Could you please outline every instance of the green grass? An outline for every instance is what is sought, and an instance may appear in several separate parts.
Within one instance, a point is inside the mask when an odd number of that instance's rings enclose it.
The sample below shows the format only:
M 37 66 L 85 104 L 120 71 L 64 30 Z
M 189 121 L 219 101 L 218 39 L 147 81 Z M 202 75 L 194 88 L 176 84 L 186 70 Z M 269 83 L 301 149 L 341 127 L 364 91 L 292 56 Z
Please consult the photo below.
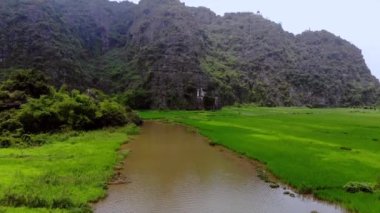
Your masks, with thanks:
M 138 127 L 130 126 L 117 129 L 110 129 L 79 133 L 72 133 L 49 135 L 41 135 L 37 136 L 47 141 L 47 144 L 40 147 L 26 148 L 22 149 L 18 148 L 0 149 L 0 212 L 87 212 L 91 210 L 89 203 L 105 196 L 106 190 L 107 182 L 113 174 L 115 164 L 123 158 L 117 151 L 123 143 L 127 142 L 128 136 Z
M 0 207 L 0 213 L 37 213 L 35 212 L 42 213 L 69 213 L 70 211 L 62 209 L 54 209 L 40 208 L 36 208 L 20 207 L 19 208 L 13 207 Z
M 166 112 L 154 111 L 141 112 L 141 116 L 146 119 L 162 119 L 186 124 L 197 128 L 201 134 L 205 135 L 216 143 L 224 146 L 237 152 L 258 160 L 266 164 L 268 169 L 280 179 L 304 192 L 311 192 L 321 199 L 336 202 L 351 210 L 364 213 L 380 213 L 380 194 L 378 190 L 371 194 L 362 192 L 353 194 L 346 192 L 343 186 L 349 182 L 361 182 L 371 184 L 379 183 L 380 173 L 380 112 L 373 110 L 349 109 L 317 109 L 295 108 L 279 108 L 231 107 L 215 112 L 170 111 Z

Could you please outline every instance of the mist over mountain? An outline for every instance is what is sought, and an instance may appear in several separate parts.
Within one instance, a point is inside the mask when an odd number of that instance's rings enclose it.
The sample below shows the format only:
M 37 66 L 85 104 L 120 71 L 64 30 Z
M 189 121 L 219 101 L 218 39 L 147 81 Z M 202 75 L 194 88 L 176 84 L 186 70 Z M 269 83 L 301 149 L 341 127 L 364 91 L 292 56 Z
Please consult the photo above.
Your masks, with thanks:
M 38 69 L 44 72 L 57 87 L 65 83 L 71 87 L 82 89 L 93 87 L 112 93 L 125 93 L 134 98 L 134 108 L 171 108 L 194 109 L 217 102 L 221 105 L 254 102 L 261 105 L 269 106 L 359 106 L 375 104 L 379 96 L 379 81 L 373 76 L 365 63 L 360 49 L 347 41 L 326 31 L 307 31 L 299 35 L 295 35 L 283 30 L 282 26 L 254 13 L 230 13 L 220 17 L 207 8 L 187 7 L 178 0 L 141 0 L 138 5 L 128 2 L 110 2 L 106 0 L 1 0 L 0 5 L 0 74 L 5 76 L 16 68 Z M 205 92 L 200 99 L 200 90 Z

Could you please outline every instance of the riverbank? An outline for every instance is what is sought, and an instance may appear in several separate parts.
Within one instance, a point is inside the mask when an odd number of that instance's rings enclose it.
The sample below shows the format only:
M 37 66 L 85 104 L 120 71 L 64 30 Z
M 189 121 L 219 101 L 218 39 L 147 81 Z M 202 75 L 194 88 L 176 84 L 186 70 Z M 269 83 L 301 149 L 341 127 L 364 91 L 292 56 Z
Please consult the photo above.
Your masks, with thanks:
M 114 173 L 114 166 L 125 157 L 123 153 L 118 153 L 117 150 L 128 140 L 129 136 L 133 134 L 137 131 L 137 127 L 133 126 L 129 126 L 115 129 L 109 129 L 87 132 L 73 132 L 50 135 L 41 135 L 40 138 L 46 140 L 46 144 L 39 147 L 0 149 L 0 212 L 66 212 L 70 211 L 83 212 L 90 212 L 91 208 L 87 203 L 96 201 L 106 195 L 107 184 Z
M 346 208 L 355 211 L 369 213 L 375 213 L 380 212 L 380 205 L 379 201 L 380 193 L 377 189 L 372 193 L 359 192 L 355 193 L 349 193 L 342 187 L 351 182 L 359 182 L 374 185 L 378 184 L 380 173 L 380 112 L 372 110 L 348 109 L 317 109 L 295 108 L 267 108 L 244 107 L 240 108 L 228 108 L 215 112 L 202 112 L 170 111 L 166 112 L 154 111 L 141 112 L 142 117 L 146 119 L 162 119 L 185 124 L 197 128 L 201 134 L 210 138 L 213 142 L 266 164 L 267 168 L 280 179 L 284 182 L 296 188 L 301 192 L 314 194 L 318 198 L 340 204 Z
M 229 150 L 219 147 L 212 147 L 208 145 L 208 139 L 181 125 L 158 122 L 145 122 L 141 129 L 140 134 L 126 145 L 131 152 L 125 162 L 125 167 L 119 171 L 121 175 L 127 177 L 128 184 L 109 186 L 108 197 L 94 205 L 94 211 L 99 213 L 110 212 L 154 212 L 158 213 L 199 212 L 207 213 L 220 212 L 232 212 L 236 213 L 257 212 L 273 213 L 282 212 L 302 213 L 309 212 L 338 213 L 344 212 L 340 208 L 313 199 L 308 196 L 298 195 L 284 185 L 269 187 L 275 183 L 270 184 L 260 179 L 259 174 L 266 175 L 257 164 Z

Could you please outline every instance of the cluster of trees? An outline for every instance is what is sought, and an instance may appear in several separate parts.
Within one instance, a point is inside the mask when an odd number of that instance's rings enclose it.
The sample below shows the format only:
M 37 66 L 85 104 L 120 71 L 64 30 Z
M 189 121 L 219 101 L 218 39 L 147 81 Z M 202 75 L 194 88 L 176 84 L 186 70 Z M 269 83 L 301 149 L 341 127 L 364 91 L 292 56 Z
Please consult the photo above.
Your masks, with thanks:
M 14 73 L 9 79 L 1 84 L 0 89 L 0 104 L 2 110 L 0 113 L 0 147 L 8 147 L 14 144 L 38 144 L 41 142 L 34 142 L 28 134 L 52 132 L 64 130 L 91 130 L 105 127 L 120 126 L 130 123 L 138 125 L 143 121 L 127 106 L 121 104 L 112 98 L 97 90 L 87 90 L 85 94 L 77 90 L 70 90 L 64 86 L 57 90 L 48 84 L 46 79 L 40 72 L 26 70 L 22 70 Z

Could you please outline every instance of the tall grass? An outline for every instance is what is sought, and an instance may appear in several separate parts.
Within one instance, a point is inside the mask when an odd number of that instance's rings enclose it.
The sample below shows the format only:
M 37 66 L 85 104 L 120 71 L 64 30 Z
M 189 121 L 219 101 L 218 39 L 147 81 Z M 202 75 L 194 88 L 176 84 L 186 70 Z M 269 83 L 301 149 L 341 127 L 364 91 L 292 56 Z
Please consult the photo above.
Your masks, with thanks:
M 107 183 L 113 174 L 113 169 L 117 162 L 121 160 L 125 157 L 126 153 L 120 154 L 118 151 L 121 145 L 127 141 L 128 135 L 136 133 L 138 128 L 133 126 L 116 129 L 110 129 L 88 132 L 66 133 L 51 135 L 44 135 L 36 136 L 48 141 L 46 145 L 39 147 L 20 149 L 13 148 L 9 149 L 0 149 L 0 205 L 4 211 L 11 212 L 19 212 L 35 210 L 37 212 L 51 211 L 64 212 L 68 210 L 71 212 L 92 212 L 88 203 L 97 200 L 105 195 Z

